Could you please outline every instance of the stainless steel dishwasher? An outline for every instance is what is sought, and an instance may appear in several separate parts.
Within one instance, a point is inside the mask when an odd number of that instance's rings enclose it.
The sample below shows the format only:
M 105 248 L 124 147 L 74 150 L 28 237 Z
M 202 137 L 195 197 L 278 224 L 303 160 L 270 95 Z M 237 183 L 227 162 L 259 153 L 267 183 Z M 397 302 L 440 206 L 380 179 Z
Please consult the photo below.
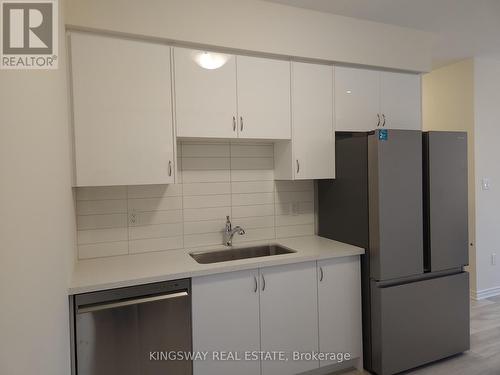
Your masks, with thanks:
M 73 320 L 74 362 L 73 370 L 79 375 L 192 375 L 192 361 L 180 358 L 179 354 L 192 352 L 190 279 L 178 280 L 96 292 L 76 295 L 72 298 Z

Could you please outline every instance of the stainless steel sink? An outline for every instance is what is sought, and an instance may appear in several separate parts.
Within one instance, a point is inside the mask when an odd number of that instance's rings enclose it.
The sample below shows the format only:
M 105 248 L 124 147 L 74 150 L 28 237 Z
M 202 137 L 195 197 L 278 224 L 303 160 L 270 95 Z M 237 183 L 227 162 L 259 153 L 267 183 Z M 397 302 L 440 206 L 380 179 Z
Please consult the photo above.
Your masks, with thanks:
M 190 256 L 196 260 L 199 264 L 206 264 L 222 262 L 243 259 L 269 256 L 293 253 L 296 251 L 277 245 L 264 245 L 262 246 L 235 248 L 213 251 L 207 251 L 190 253 Z

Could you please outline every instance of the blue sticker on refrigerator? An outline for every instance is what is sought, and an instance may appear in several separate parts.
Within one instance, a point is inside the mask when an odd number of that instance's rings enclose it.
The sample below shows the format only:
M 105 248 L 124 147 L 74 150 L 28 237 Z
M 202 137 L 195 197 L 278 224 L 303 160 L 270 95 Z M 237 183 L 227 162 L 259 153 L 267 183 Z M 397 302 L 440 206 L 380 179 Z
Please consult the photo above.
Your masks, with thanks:
M 386 129 L 380 129 L 378 133 L 378 139 L 381 141 L 387 141 L 388 139 L 388 130 Z

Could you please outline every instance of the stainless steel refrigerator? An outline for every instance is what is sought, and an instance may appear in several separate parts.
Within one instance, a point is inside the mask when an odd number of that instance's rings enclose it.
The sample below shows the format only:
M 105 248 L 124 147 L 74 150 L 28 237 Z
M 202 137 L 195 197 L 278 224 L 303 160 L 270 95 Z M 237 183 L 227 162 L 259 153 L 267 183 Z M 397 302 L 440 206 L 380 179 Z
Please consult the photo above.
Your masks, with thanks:
M 366 369 L 379 375 L 394 374 L 462 352 L 469 349 L 469 274 L 462 269 L 468 262 L 467 135 L 461 132 L 423 132 L 418 131 L 378 129 L 372 132 L 340 132 L 336 134 L 336 179 L 318 181 L 318 235 L 366 248 L 366 254 L 362 256 L 363 338 L 364 365 Z

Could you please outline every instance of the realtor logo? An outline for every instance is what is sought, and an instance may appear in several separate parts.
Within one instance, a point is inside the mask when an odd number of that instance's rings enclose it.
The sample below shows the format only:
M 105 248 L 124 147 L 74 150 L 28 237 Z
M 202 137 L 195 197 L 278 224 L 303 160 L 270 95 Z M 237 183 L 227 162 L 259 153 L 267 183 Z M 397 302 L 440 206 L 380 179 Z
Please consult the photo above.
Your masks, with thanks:
M 1 33 L 1 44 L 0 69 L 57 69 L 58 31 L 57 0 L 23 1 L 16 1 L 0 0 L 0 18 L 2 22 Z

